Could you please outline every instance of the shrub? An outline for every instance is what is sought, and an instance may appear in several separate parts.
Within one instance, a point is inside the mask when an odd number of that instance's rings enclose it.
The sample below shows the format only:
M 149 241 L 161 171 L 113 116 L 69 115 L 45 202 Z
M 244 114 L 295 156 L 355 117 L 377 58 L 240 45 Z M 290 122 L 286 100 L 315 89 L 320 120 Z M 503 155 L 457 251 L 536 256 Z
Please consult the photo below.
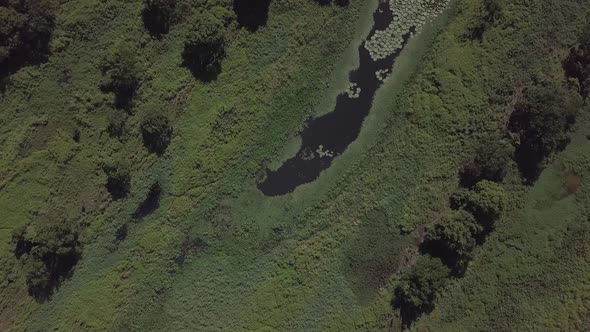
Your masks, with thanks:
M 514 111 L 511 115 L 508 128 L 519 136 L 520 143 L 515 152 L 515 158 L 526 183 L 533 183 L 539 176 L 545 159 L 555 153 L 564 149 L 570 141 L 569 132 L 575 123 L 577 113 L 582 106 L 582 100 L 578 94 L 560 85 L 540 85 L 526 90 L 522 99 L 516 103 Z
M 105 186 L 108 191 L 115 200 L 125 198 L 128 194 L 130 190 L 131 184 L 131 178 L 129 169 L 124 165 L 120 163 L 116 163 L 116 164 L 104 166 L 103 169 L 107 176 L 107 181 Z
M 131 102 L 139 86 L 141 79 L 141 70 L 138 59 L 136 55 L 138 51 L 131 43 L 120 43 L 114 47 L 102 62 L 101 67 L 102 72 L 107 80 L 101 84 L 103 91 L 109 92 L 113 92 L 115 97 L 115 107 L 129 110 L 131 106 Z
M 468 263 L 471 258 L 471 254 L 477 243 L 476 239 L 483 231 L 482 227 L 469 212 L 462 210 L 458 210 L 450 213 L 444 216 L 439 223 L 427 227 L 424 241 L 421 246 L 422 251 L 429 253 L 431 256 L 440 258 L 446 266 L 450 268 L 455 275 L 461 275 L 464 273 Z
M 439 292 L 445 284 L 449 275 L 449 271 L 443 264 L 440 259 L 426 255 L 420 257 L 411 272 L 404 275 L 395 291 L 394 306 L 400 309 L 401 318 L 404 325 L 409 326 L 421 315 L 432 311 Z
M 173 130 L 167 116 L 155 112 L 151 112 L 142 120 L 140 127 L 144 145 L 151 153 L 162 154 L 170 143 Z
M 151 35 L 158 36 L 168 33 L 175 20 L 176 0 L 144 0 L 144 8 L 142 13 L 144 25 L 145 28 Z

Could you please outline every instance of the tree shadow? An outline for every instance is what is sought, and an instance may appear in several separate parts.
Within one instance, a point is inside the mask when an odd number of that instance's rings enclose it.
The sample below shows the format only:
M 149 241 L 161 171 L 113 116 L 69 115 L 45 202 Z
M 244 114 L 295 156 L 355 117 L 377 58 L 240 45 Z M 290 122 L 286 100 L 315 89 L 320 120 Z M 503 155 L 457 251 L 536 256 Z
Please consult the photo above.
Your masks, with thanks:
M 268 18 L 269 9 L 271 0 L 258 0 L 254 1 L 250 0 L 233 0 L 233 9 L 236 14 L 239 25 L 253 32 L 257 30 L 261 26 L 266 25 Z

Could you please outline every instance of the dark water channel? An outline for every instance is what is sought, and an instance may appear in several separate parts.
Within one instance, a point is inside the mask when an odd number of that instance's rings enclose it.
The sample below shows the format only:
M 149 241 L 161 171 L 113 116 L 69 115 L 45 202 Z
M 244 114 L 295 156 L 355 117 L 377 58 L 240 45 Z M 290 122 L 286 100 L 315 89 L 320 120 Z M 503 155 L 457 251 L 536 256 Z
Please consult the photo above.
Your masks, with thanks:
M 266 179 L 257 185 L 265 196 L 278 196 L 292 192 L 297 186 L 311 182 L 318 178 L 321 172 L 329 167 L 333 159 L 344 152 L 349 145 L 358 137 L 362 124 L 371 109 L 373 98 L 375 93 L 382 83 L 376 76 L 377 70 L 391 70 L 395 61 L 401 50 L 382 60 L 373 61 L 363 44 L 359 47 L 360 67 L 350 72 L 349 77 L 351 83 L 356 83 L 361 89 L 360 95 L 356 98 L 351 98 L 347 92 L 338 95 L 334 112 L 309 120 L 301 134 L 302 144 L 297 154 L 286 162 L 275 171 L 266 170 Z M 375 23 L 367 39 L 368 41 L 377 30 L 386 30 L 393 18 L 387 1 L 381 2 L 373 15 Z M 404 37 L 404 46 L 409 38 L 409 34 Z

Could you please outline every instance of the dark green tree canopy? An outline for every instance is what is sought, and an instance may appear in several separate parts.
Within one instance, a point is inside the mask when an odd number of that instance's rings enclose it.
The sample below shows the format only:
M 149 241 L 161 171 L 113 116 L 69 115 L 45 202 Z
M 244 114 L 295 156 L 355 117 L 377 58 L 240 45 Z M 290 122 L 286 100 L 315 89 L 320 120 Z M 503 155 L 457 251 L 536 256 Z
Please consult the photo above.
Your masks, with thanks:
M 462 189 L 451 197 L 451 207 L 457 210 L 463 209 L 473 214 L 476 220 L 487 230 L 492 229 L 496 220 L 500 217 L 501 212 L 504 210 L 508 200 L 506 192 L 502 186 L 494 182 L 482 180 L 471 190 Z
M 194 76 L 204 81 L 209 81 L 216 78 L 221 70 L 221 61 L 225 54 L 224 21 L 209 12 L 204 12 L 192 17 L 185 39 L 184 49 L 182 55 L 185 66 L 190 69 Z
M 493 137 L 489 137 L 481 141 L 477 147 L 475 157 L 464 166 L 460 173 L 462 187 L 471 187 L 481 180 L 487 180 L 497 182 L 502 181 L 506 175 L 508 167 L 512 159 L 515 149 L 508 141 L 498 139 Z
M 570 52 L 563 64 L 563 67 L 568 77 L 577 79 L 579 85 L 580 93 L 584 99 L 590 95 L 590 31 L 584 34 L 580 39 L 579 45 L 571 48 Z
M 455 275 L 462 275 L 465 271 L 467 264 L 471 258 L 471 254 L 477 243 L 476 239 L 483 232 L 483 227 L 477 222 L 472 214 L 463 210 L 456 210 L 442 217 L 441 221 L 436 224 L 427 227 L 424 241 L 421 246 L 421 250 L 441 259 L 452 271 Z
M 175 10 L 176 12 L 176 0 L 144 0 L 144 8 L 142 13 L 144 26 L 152 36 L 160 36 L 167 33 L 172 25 L 175 23 L 176 18 Z
M 395 291 L 394 306 L 400 309 L 403 324 L 409 327 L 421 314 L 429 312 L 433 310 L 435 302 L 440 291 L 445 284 L 449 275 L 449 271 L 438 258 L 434 258 L 428 255 L 425 255 L 420 257 L 411 272 L 404 275 Z
M 17 70 L 23 65 L 44 62 L 49 54 L 49 44 L 55 25 L 55 18 L 54 13 L 56 5 L 53 0 L 2 0 L 0 3 L 0 78 Z
M 569 133 L 576 120 L 576 116 L 583 104 L 580 96 L 572 90 L 557 84 L 537 85 L 526 90 L 523 97 L 518 101 L 510 118 L 508 128 L 520 137 L 520 144 L 516 150 L 515 156 L 521 172 L 527 183 L 531 183 L 535 181 L 541 172 L 544 160 L 553 154 L 564 149 L 570 141 Z

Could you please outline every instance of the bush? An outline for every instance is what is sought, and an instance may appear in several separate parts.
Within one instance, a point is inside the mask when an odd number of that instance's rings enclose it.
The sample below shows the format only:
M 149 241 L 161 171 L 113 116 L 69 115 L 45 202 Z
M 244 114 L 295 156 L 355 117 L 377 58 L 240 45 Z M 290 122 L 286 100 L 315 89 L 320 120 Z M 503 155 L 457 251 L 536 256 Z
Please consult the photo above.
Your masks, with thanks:
M 112 165 L 104 166 L 103 169 L 107 176 L 107 181 L 105 186 L 108 191 L 115 200 L 125 198 L 129 193 L 131 185 L 131 178 L 129 169 L 124 165 L 120 163 L 117 163 Z
M 167 116 L 154 112 L 150 112 L 143 120 L 140 126 L 140 130 L 143 138 L 144 146 L 152 153 L 160 155 L 165 151 L 171 140 L 173 130 Z
M 70 276 L 81 255 L 81 248 L 78 240 L 79 234 L 74 225 L 62 219 L 57 222 L 45 220 L 36 227 L 30 226 L 17 231 L 12 238 L 14 253 L 23 265 L 26 276 L 26 283 L 30 295 L 41 301 L 47 300 L 64 279 Z
M 120 43 L 112 49 L 105 59 L 102 61 L 101 68 L 103 74 L 107 80 L 101 84 L 103 91 L 109 92 L 113 92 L 115 97 L 115 107 L 129 110 L 132 105 L 132 100 L 140 84 L 142 73 L 137 56 L 136 55 L 138 51 L 132 44 L 126 43 Z
M 449 271 L 442 263 L 440 259 L 426 255 L 420 257 L 411 272 L 404 275 L 395 291 L 394 306 L 399 308 L 403 324 L 408 327 L 421 315 L 432 311 L 439 292 L 445 284 L 449 275 Z
M 439 223 L 427 227 L 424 241 L 421 246 L 422 251 L 430 254 L 431 256 L 440 258 L 446 266 L 450 268 L 455 275 L 463 275 L 468 263 L 471 258 L 471 253 L 477 244 L 476 240 L 482 232 L 483 228 L 475 219 L 472 214 L 463 210 L 458 210 L 444 216 Z
M 577 113 L 583 104 L 579 95 L 560 85 L 540 85 L 526 90 L 522 99 L 516 103 L 514 111 L 511 115 L 508 126 L 510 130 L 518 135 L 520 139 L 520 143 L 515 152 L 515 159 L 526 183 L 533 183 L 542 171 L 543 161 L 553 154 L 564 149 L 570 141 L 569 132 L 575 123 Z
M 494 223 L 500 216 L 506 205 L 508 197 L 503 187 L 500 185 L 490 181 L 484 180 L 477 183 L 473 190 L 469 190 L 463 189 L 456 193 L 451 198 L 451 207 L 457 210 L 462 209 L 472 213 L 478 222 L 483 226 L 486 231 L 493 229 Z
M 142 14 L 145 29 L 153 36 L 160 36 L 167 33 L 175 20 L 176 0 L 144 0 L 144 8 Z
M 39 63 L 45 61 L 49 53 L 49 42 L 55 26 L 55 18 L 54 13 L 55 5 L 52 0 L 6 0 L 0 2 L 0 78 L 17 70 L 23 65 Z
M 216 17 L 208 12 L 204 12 L 198 15 L 194 15 L 189 25 L 188 31 L 185 37 L 184 49 L 182 53 L 183 63 L 186 67 L 190 69 L 194 77 L 206 81 L 214 80 L 221 71 L 221 61 L 225 55 L 224 44 L 224 24 L 223 20 Z

